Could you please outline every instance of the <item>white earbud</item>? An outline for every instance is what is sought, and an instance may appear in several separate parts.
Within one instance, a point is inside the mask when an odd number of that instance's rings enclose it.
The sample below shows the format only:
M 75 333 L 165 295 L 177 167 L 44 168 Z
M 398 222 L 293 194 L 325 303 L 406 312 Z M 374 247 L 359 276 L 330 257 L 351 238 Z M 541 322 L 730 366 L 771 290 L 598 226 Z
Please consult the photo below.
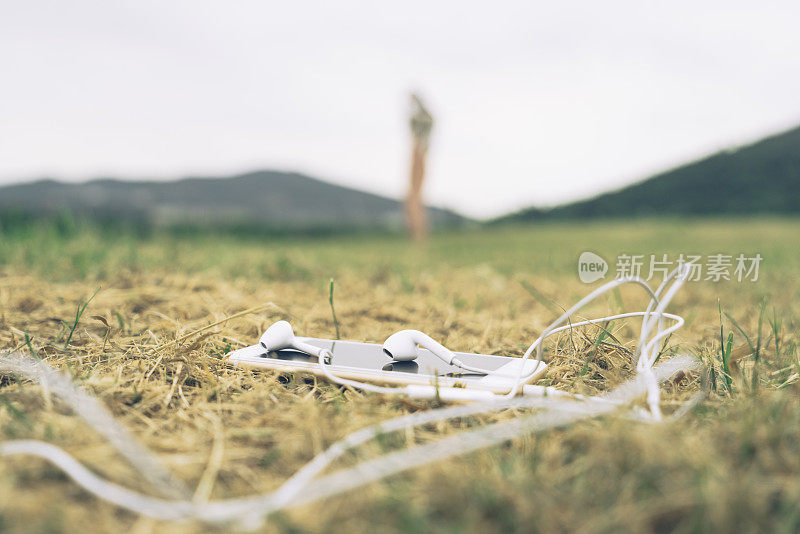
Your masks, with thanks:
M 419 330 L 402 330 L 388 337 L 383 345 L 383 352 L 395 361 L 411 361 L 417 358 L 419 346 L 427 349 L 433 354 L 446 363 L 462 369 L 468 372 L 510 378 L 517 375 L 509 376 L 490 370 L 474 367 L 466 364 L 456 357 L 454 353 Z
M 260 345 L 267 351 L 272 351 L 291 348 L 304 353 L 318 357 L 324 349 L 302 342 L 296 339 L 292 327 L 287 321 L 282 320 L 272 324 L 264 333 L 259 340 Z
M 391 358 L 397 361 L 410 361 L 416 359 L 418 355 L 418 346 L 425 348 L 449 365 L 457 361 L 454 353 L 422 332 L 415 330 L 402 330 L 394 334 L 387 338 L 383 345 L 383 352 Z

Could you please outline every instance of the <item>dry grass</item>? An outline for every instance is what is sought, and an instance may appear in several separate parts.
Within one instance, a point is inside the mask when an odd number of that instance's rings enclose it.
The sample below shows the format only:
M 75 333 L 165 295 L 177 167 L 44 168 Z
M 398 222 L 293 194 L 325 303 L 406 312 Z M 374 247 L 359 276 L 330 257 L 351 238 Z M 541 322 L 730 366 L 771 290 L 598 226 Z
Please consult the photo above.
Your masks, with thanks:
M 428 250 L 415 251 L 396 238 L 360 237 L 290 242 L 198 236 L 184 238 L 113 236 L 88 227 L 60 234 L 48 228 L 4 236 L 0 248 L 0 349 L 30 348 L 52 365 L 66 370 L 101 400 L 184 481 L 201 501 L 273 490 L 303 463 L 348 432 L 387 418 L 433 405 L 361 394 L 308 378 L 227 368 L 221 356 L 230 349 L 252 343 L 272 320 L 289 319 L 301 335 L 336 336 L 327 299 L 329 278 L 336 279 L 336 311 L 343 338 L 378 342 L 400 328 L 420 328 L 456 350 L 517 355 L 557 314 L 588 290 L 575 276 L 577 255 L 591 249 L 610 259 L 621 253 L 761 253 L 765 258 L 759 283 L 689 283 L 673 308 L 688 318 L 687 327 L 669 345 L 696 353 L 720 372 L 718 301 L 755 340 L 758 304 L 767 297 L 767 315 L 782 319 L 778 345 L 765 322 L 757 391 L 752 388 L 753 359 L 741 334 L 735 333 L 733 393 L 718 385 L 706 403 L 678 423 L 652 426 L 611 419 L 582 423 L 568 429 L 521 438 L 499 447 L 407 473 L 339 497 L 270 517 L 265 531 L 467 530 L 476 532 L 550 530 L 604 531 L 797 529 L 800 525 L 800 404 L 797 399 L 797 296 L 800 258 L 794 241 L 800 228 L 798 221 L 671 223 L 671 233 L 655 223 L 550 226 L 530 229 L 501 229 L 435 237 Z M 0 462 L 0 531 L 161 531 L 167 525 L 136 517 L 88 496 L 43 462 L 21 459 Z M 0 377 L 0 439 L 35 438 L 62 446 L 95 471 L 131 488 L 149 489 L 112 449 L 59 403 L 50 403 L 37 385 Z M 598 327 L 563 336 L 547 355 L 552 367 L 544 382 L 576 392 L 601 392 L 631 375 L 626 356 L 634 326 L 617 323 L 609 343 L 596 348 Z M 515 414 L 508 413 L 429 427 L 378 441 L 353 457 L 360 458 Z M 598 303 L 587 315 L 639 308 L 645 299 L 631 288 Z M 699 386 L 695 378 L 669 386 L 664 403 L 672 407 Z M 279 307 L 247 314 L 160 349 L 166 343 L 232 315 L 273 302 Z M 75 309 L 101 286 L 64 349 Z M 170 524 L 170 531 L 204 531 L 199 524 Z M 725 318 L 725 335 L 735 327 Z

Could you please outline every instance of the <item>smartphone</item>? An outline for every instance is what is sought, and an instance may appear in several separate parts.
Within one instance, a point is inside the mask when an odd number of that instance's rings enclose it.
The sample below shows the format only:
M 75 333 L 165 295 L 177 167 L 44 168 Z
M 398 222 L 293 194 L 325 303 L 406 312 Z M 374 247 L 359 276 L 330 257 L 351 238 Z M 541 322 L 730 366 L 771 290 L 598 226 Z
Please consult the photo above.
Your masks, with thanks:
M 329 350 L 332 356 L 329 362 L 329 370 L 337 376 L 348 379 L 384 384 L 403 385 L 425 385 L 441 387 L 470 388 L 503 394 L 510 390 L 521 370 L 523 376 L 531 375 L 527 382 L 535 381 L 546 369 L 547 365 L 543 362 L 536 363 L 535 358 L 524 361 L 520 358 L 456 352 L 456 356 L 465 364 L 492 372 L 488 375 L 469 372 L 444 362 L 426 349 L 419 347 L 417 360 L 410 361 L 394 361 L 384 353 L 381 344 L 312 338 L 297 338 L 305 343 Z M 234 366 L 289 372 L 304 372 L 324 377 L 317 358 L 291 349 L 267 352 L 259 345 L 252 345 L 226 354 L 227 361 Z

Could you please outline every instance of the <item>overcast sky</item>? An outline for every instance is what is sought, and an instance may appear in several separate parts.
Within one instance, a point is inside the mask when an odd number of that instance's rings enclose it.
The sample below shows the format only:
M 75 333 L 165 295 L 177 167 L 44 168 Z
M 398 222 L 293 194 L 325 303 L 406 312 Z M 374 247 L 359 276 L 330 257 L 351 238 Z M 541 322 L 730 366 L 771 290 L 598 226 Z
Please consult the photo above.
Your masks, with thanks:
M 423 94 L 436 119 L 426 186 L 427 201 L 482 218 L 529 205 L 551 205 L 624 185 L 661 169 L 800 124 L 800 3 L 750 1 L 500 2 L 339 2 L 86 1 L 0 1 L 0 184 L 46 176 L 78 181 L 104 175 L 125 178 L 169 179 L 189 174 L 216 175 L 265 168 L 296 170 L 324 179 L 393 196 L 404 194 L 408 163 L 407 95 L 412 88 Z

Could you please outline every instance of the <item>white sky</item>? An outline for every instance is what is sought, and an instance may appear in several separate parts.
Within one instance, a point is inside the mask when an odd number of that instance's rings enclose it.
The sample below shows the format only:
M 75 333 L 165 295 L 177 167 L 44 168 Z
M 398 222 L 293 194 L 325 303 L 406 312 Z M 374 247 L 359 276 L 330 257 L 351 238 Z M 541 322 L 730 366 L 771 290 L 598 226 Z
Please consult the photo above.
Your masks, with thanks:
M 552 205 L 623 185 L 659 170 L 800 123 L 800 4 L 796 2 L 673 1 L 569 2 L 492 1 L 474 5 L 463 2 L 336 2 L 88 1 L 0 1 L 0 184 L 46 176 L 79 181 L 103 175 L 127 178 L 170 179 L 189 174 L 214 175 L 268 168 L 302 171 L 316 177 L 393 196 L 404 194 L 408 162 L 407 93 L 418 88 L 436 117 L 426 188 L 428 201 L 483 218 L 528 205 Z

